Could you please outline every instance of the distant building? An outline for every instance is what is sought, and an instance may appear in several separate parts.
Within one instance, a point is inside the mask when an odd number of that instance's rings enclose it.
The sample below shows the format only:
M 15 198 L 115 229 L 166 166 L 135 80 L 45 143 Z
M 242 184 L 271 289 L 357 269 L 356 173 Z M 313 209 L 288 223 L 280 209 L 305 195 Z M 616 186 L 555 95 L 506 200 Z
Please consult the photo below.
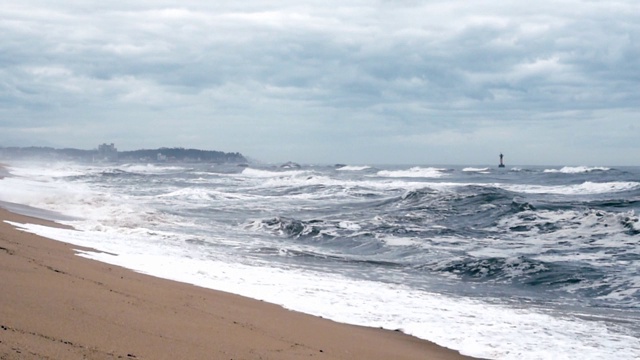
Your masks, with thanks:
M 94 160 L 101 161 L 116 161 L 118 158 L 118 151 L 114 144 L 113 143 L 109 144 L 105 143 L 98 146 L 98 154 L 96 159 Z

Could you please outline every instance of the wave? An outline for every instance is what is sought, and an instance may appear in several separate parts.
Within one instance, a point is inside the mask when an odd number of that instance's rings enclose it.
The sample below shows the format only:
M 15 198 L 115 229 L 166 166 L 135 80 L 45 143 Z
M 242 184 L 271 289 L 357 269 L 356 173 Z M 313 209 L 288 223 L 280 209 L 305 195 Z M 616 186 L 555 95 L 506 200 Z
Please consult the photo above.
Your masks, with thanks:
M 541 234 L 545 235 L 544 239 L 538 239 L 551 244 L 573 238 L 580 239 L 605 239 L 602 241 L 609 239 L 615 243 L 622 235 L 633 236 L 640 234 L 640 220 L 633 210 L 625 212 L 611 212 L 593 209 L 579 210 L 545 210 L 532 208 L 520 213 L 515 213 L 510 216 L 501 218 L 496 225 L 507 232 L 516 232 L 523 236 L 537 237 Z M 580 242 L 574 245 L 579 246 Z
M 6 167 L 14 177 L 22 177 L 40 181 L 44 180 L 48 180 L 56 178 L 75 177 L 84 175 L 88 172 L 87 168 L 80 168 L 74 164 L 61 162 L 60 163 L 48 164 L 40 166 L 36 164 L 24 164 L 20 163 L 7 166 Z
M 105 177 L 114 177 L 132 175 L 136 175 L 136 173 L 131 172 L 119 169 L 110 168 L 105 170 L 98 173 L 98 175 Z
M 232 201 L 236 205 L 240 202 L 249 202 L 256 199 L 259 196 L 241 192 L 227 192 L 205 187 L 197 187 L 193 186 L 170 191 L 153 196 L 153 200 L 160 200 L 166 204 L 194 206 L 198 208 L 210 208 L 213 200 L 217 206 L 230 206 Z
M 407 170 L 382 170 L 377 173 L 378 176 L 383 177 L 401 177 L 424 178 L 439 178 L 447 175 L 447 169 L 430 167 L 426 168 L 418 167 L 413 167 Z
M 603 267 L 587 262 L 568 262 L 562 259 L 546 260 L 552 258 L 544 256 L 545 260 L 526 256 L 515 256 L 509 257 L 492 256 L 484 258 L 466 257 L 461 257 L 433 264 L 414 266 L 417 271 L 432 271 L 467 282 L 495 284 L 507 284 L 526 291 L 543 292 L 554 292 L 553 298 L 559 298 L 558 292 L 581 297 L 596 306 L 609 306 L 613 301 L 620 306 L 635 308 L 640 295 L 638 288 L 634 286 L 636 281 L 623 276 L 607 267 Z M 632 259 L 638 259 L 637 253 Z
M 510 191 L 533 194 L 548 194 L 571 195 L 589 195 L 610 193 L 628 191 L 640 189 L 640 182 L 626 182 L 622 181 L 606 182 L 600 183 L 587 181 L 581 184 L 551 186 L 539 185 L 499 185 L 502 187 Z
M 322 220 L 318 220 L 304 221 L 291 218 L 281 217 L 276 217 L 271 219 L 259 221 L 253 221 L 247 226 L 254 229 L 254 230 L 263 228 L 280 235 L 284 235 L 292 238 L 309 237 L 320 235 L 321 229 L 320 227 L 315 225 L 317 223 L 322 223 Z
M 602 271 L 588 265 L 571 265 L 564 263 L 543 261 L 524 256 L 515 257 L 460 258 L 431 265 L 423 265 L 416 268 L 421 269 L 426 269 L 450 275 L 466 281 L 501 283 L 512 283 L 525 288 L 529 287 L 555 289 L 562 289 L 566 291 L 575 291 L 579 289 L 583 292 L 597 293 L 602 296 L 617 290 L 605 282 L 606 276 Z
M 559 173 L 570 174 L 585 173 L 597 171 L 608 171 L 612 169 L 605 167 L 590 167 L 584 166 L 570 167 L 566 166 L 560 169 L 546 169 L 542 172 L 549 173 Z
M 265 170 L 250 168 L 244 168 L 241 174 L 245 176 L 259 178 L 274 178 L 288 176 L 296 176 L 310 173 L 304 170 L 291 170 L 277 171 Z
M 116 170 L 120 170 L 125 171 L 130 173 L 147 174 L 158 174 L 170 172 L 184 171 L 185 169 L 184 167 L 176 166 L 165 166 L 153 164 L 124 164 L 117 167 Z
M 361 171 L 366 170 L 372 168 L 369 166 L 357 166 L 348 165 L 337 168 L 336 170 L 341 171 Z
M 327 260 L 335 262 L 351 264 L 368 265 L 388 267 L 402 267 L 401 263 L 390 261 L 360 258 L 356 257 L 327 253 L 323 253 L 310 250 L 303 250 L 287 248 L 263 247 L 256 250 L 259 251 L 258 252 L 287 257 L 302 258 L 306 260 L 319 260 L 324 264 Z
M 481 168 L 467 167 L 461 170 L 464 172 L 473 172 L 484 173 L 488 173 L 490 172 L 490 168 L 487 167 L 483 168 Z
M 543 262 L 528 258 L 523 256 L 506 258 L 496 257 L 484 258 L 480 259 L 476 258 L 461 258 L 451 261 L 447 261 L 435 264 L 432 269 L 438 272 L 449 273 L 466 280 L 490 280 L 499 281 L 510 280 L 517 277 L 532 275 L 537 273 L 549 271 L 549 267 Z M 428 268 L 433 266 L 419 266 L 418 268 Z
M 183 188 L 164 194 L 156 195 L 157 198 L 173 198 L 185 200 L 198 201 L 209 201 L 215 198 L 215 197 L 211 191 L 205 189 L 193 188 Z

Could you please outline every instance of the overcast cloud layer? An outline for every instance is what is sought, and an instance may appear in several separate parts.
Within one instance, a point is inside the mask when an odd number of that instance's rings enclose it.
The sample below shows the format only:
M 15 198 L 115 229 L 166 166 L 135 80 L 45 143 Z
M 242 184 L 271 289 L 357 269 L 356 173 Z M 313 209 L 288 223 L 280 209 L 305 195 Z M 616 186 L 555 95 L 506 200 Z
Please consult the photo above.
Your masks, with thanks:
M 594 165 L 640 165 L 640 1 L 620 1 L 338 1 L 66 1 L 0 1 L 0 145 L 49 145 L 57 147 L 95 148 L 100 143 L 113 141 L 120 150 L 177 146 L 238 152 L 268 162 L 343 163 L 496 164 L 498 152 L 504 152 L 507 164 Z

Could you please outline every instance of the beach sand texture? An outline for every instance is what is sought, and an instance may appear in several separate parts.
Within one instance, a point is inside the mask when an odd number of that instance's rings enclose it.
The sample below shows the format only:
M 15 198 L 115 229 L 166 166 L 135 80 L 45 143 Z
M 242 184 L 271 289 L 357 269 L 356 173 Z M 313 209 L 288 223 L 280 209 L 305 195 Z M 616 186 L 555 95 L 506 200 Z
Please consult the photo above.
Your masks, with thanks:
M 341 324 L 329 320 L 287 310 L 279 306 L 231 294 L 148 276 L 115 266 L 76 256 L 74 252 L 78 247 L 17 230 L 5 221 L 42 224 L 53 227 L 57 224 L 43 220 L 15 214 L 0 208 L 0 359 L 304 359 L 471 359 L 456 352 L 399 332 Z

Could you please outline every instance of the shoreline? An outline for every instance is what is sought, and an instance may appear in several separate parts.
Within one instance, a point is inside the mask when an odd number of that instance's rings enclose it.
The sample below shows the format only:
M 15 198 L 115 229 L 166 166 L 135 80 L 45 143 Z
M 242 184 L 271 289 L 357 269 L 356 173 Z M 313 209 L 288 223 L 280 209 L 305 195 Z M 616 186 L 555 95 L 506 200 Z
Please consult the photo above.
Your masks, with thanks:
M 191 359 L 297 359 L 303 357 L 326 359 L 439 359 L 443 360 L 472 359 L 457 352 L 400 332 L 345 324 L 288 310 L 280 306 L 241 296 L 141 274 L 128 269 L 77 256 L 74 249 L 94 251 L 18 230 L 4 221 L 52 226 L 61 226 L 55 222 L 9 212 L 0 205 L 0 266 L 2 270 L 0 304 L 0 357 L 8 359 L 74 358 L 111 359 L 121 358 L 160 359 L 186 358 Z

